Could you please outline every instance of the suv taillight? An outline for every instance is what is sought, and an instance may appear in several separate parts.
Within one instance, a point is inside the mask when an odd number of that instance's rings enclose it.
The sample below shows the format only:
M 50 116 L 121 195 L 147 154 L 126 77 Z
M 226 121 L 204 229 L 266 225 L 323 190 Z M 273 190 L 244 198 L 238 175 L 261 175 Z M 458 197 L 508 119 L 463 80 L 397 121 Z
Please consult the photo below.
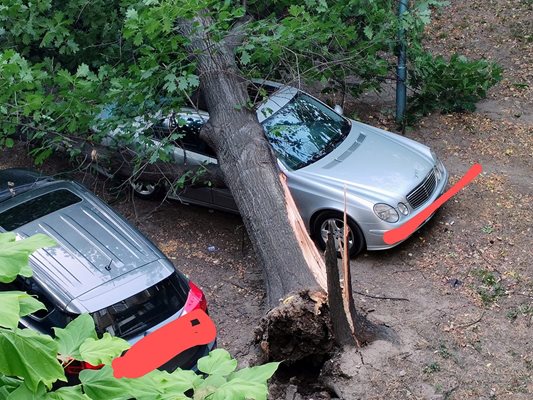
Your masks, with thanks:
M 201 289 L 200 289 L 191 281 L 189 281 L 189 288 L 190 288 L 186 302 L 184 307 L 186 312 L 189 312 L 196 309 L 201 309 L 207 313 L 207 302 L 204 294 Z
M 100 369 L 104 366 L 103 364 L 96 366 L 86 362 L 75 360 L 74 360 L 68 364 L 64 369 L 65 369 L 65 373 L 69 375 L 78 375 L 82 370 L 87 369 L 91 369 L 95 370 Z

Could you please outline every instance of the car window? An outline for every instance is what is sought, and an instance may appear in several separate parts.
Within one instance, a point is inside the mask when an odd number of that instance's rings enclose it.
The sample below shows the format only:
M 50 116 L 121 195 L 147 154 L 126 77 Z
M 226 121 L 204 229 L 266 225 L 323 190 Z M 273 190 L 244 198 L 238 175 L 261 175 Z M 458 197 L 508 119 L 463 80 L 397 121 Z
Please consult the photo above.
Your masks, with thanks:
M 92 314 L 96 324 L 97 331 L 101 333 L 108 332 L 112 334 L 126 339 L 135 335 L 141 333 L 163 321 L 179 311 L 185 304 L 189 288 L 185 286 L 184 281 L 177 276 L 177 274 L 173 274 L 159 283 L 136 294 L 128 298 L 103 309 Z
M 82 199 L 70 191 L 65 189 L 60 189 L 38 196 L 15 206 L 1 213 L 0 214 L 0 226 L 6 230 L 11 231 L 42 217 L 64 208 L 82 201 Z
M 307 95 L 300 93 L 262 123 L 269 141 L 280 160 L 290 169 L 299 169 L 323 157 L 330 152 L 346 137 L 350 130 L 350 122 L 346 119 L 315 99 Z
M 199 135 L 201 128 L 205 122 L 201 119 L 190 116 L 183 116 L 183 114 L 178 122 L 175 118 L 168 118 L 162 121 L 158 126 L 154 128 L 155 134 L 160 138 L 167 137 L 174 133 L 178 133 L 182 136 L 175 142 L 187 150 L 206 155 L 215 158 L 216 156 L 214 151 L 208 146 L 206 142 L 201 139 Z

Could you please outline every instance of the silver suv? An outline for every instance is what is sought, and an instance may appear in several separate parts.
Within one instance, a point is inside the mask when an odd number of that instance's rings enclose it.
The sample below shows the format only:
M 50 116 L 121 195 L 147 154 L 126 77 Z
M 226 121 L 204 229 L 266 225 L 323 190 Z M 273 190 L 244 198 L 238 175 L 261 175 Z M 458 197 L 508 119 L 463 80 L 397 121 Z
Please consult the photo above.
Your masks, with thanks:
M 56 180 L 29 170 L 17 169 L 0 170 L 0 232 L 13 231 L 22 238 L 41 232 L 53 238 L 59 245 L 36 251 L 29 260 L 34 273 L 32 278 L 20 277 L 12 284 L 0 284 L 0 290 L 22 290 L 37 296 L 48 308 L 25 317 L 22 321 L 23 326 L 45 333 L 52 333 L 52 327 L 63 327 L 80 313 L 90 313 L 100 334 L 107 332 L 127 340 L 132 344 L 147 334 L 197 308 L 207 309 L 205 297 L 202 291 L 177 270 L 159 249 L 111 208 L 79 184 L 70 181 Z M 215 346 L 215 342 L 205 346 L 197 346 L 182 353 L 160 368 L 171 371 L 177 368 L 194 368 L 198 359 L 208 353 Z M 70 364 L 66 373 L 77 373 L 86 364 Z

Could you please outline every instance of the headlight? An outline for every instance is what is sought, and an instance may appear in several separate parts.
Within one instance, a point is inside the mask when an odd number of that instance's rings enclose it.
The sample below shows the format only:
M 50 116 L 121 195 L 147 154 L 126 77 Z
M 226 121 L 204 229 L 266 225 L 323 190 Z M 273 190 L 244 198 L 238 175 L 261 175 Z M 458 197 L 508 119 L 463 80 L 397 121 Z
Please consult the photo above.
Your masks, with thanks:
M 391 206 L 387 204 L 381 203 L 379 203 L 374 205 L 373 209 L 375 214 L 381 219 L 387 222 L 393 223 L 398 221 L 399 219 L 399 215 L 397 211 Z
M 403 203 L 399 202 L 397 208 L 400 212 L 401 213 L 406 216 L 409 214 L 409 210 L 407 206 Z
M 438 182 L 443 177 L 444 167 L 443 163 L 441 161 L 433 150 L 430 150 L 432 156 L 435 162 L 437 178 Z

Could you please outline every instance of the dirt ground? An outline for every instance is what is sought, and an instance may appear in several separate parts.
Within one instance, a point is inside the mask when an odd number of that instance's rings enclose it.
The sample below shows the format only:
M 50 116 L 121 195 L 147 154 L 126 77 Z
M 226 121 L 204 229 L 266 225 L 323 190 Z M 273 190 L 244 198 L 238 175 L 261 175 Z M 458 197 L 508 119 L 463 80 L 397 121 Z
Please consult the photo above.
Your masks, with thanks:
M 340 398 L 348 399 L 533 399 L 533 98 L 532 1 L 528 0 L 456 1 L 436 15 L 428 31 L 428 46 L 438 53 L 448 56 L 456 52 L 475 58 L 482 57 L 496 61 L 504 67 L 503 79 L 472 114 L 428 115 L 405 135 L 430 145 L 441 156 L 451 175 L 451 183 L 456 182 L 474 162 L 480 162 L 484 172 L 442 208 L 428 224 L 401 245 L 389 251 L 364 253 L 351 262 L 356 304 L 375 320 L 384 322 L 398 333 L 401 340 L 399 347 L 378 341 L 357 354 L 348 351 L 328 366 L 337 372 L 335 380 L 324 376 Z M 122 194 L 115 198 L 108 190 L 109 184 L 54 159 L 43 167 L 47 173 L 66 172 L 99 193 L 158 245 L 180 269 L 203 288 L 209 301 L 210 314 L 218 326 L 219 346 L 228 349 L 244 366 L 254 358 L 253 331 L 265 311 L 261 272 L 256 263 L 239 216 L 173 202 L 158 203 L 138 200 Z M 374 98 L 350 110 L 369 123 L 393 130 L 391 104 L 381 98 Z M 313 394 L 313 385 L 293 379 L 288 384 L 274 386 L 272 399 L 330 399 L 331 393 Z M 0 153 L 0 166 L 32 166 L 22 146 Z M 381 300 L 369 296 L 402 298 L 406 300 Z

